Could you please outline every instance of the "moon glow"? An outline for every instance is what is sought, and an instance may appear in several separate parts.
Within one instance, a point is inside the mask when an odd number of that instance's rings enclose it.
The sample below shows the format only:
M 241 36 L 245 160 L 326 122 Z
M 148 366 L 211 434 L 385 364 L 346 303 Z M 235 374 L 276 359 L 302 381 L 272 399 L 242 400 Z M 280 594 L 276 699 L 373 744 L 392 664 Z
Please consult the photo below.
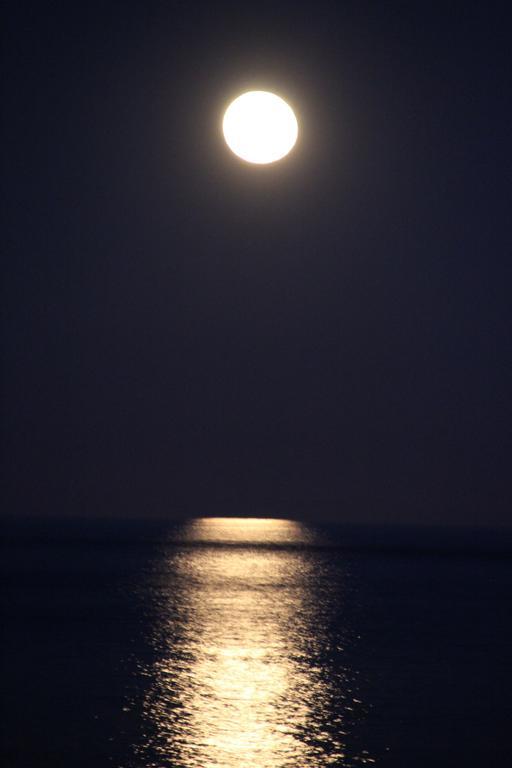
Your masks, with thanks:
M 251 91 L 238 96 L 228 107 L 224 115 L 222 128 L 226 143 L 237 156 L 250 163 L 263 164 L 273 163 L 288 154 L 295 144 L 298 136 L 298 124 L 294 113 L 290 106 L 280 97 L 267 91 Z

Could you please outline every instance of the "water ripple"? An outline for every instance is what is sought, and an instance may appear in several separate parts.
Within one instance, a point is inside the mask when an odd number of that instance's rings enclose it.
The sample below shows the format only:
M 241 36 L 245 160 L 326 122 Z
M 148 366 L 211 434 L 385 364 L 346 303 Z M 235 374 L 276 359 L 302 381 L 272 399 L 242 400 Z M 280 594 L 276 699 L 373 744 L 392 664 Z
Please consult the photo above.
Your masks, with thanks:
M 312 533 L 296 522 L 281 520 L 216 519 L 198 519 L 188 526 L 183 537 L 186 546 L 170 551 L 153 587 L 153 598 L 157 601 L 159 617 L 153 640 L 159 656 L 148 672 L 153 680 L 145 701 L 146 741 L 138 746 L 138 759 L 148 768 L 229 768 L 246 764 L 258 768 L 322 768 L 326 766 L 349 766 L 372 761 L 367 754 L 349 754 L 347 736 L 361 703 L 355 696 L 354 673 L 340 662 L 346 638 L 339 629 L 333 634 L 328 625 L 333 609 L 341 612 L 339 589 L 333 598 L 328 563 L 307 548 Z

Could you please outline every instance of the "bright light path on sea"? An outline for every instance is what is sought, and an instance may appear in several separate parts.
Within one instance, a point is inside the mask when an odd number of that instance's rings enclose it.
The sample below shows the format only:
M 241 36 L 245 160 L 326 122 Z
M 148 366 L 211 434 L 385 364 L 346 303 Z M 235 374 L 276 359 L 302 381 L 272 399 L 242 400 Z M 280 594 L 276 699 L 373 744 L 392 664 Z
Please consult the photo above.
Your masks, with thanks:
M 261 164 L 268 164 L 279 160 L 288 154 L 295 144 L 298 136 L 298 124 L 293 110 L 282 98 L 272 93 L 264 91 L 250 91 L 239 96 L 228 106 L 223 119 L 223 133 L 227 144 L 236 155 L 250 163 Z

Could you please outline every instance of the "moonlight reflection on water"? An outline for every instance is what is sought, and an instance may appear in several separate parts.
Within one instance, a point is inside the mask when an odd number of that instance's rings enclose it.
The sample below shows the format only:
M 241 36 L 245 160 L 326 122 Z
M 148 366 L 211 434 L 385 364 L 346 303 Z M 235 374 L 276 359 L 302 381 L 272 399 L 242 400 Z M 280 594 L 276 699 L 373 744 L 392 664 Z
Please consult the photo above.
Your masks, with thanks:
M 338 662 L 343 650 L 343 631 L 335 633 L 339 644 L 332 648 L 332 633 L 328 637 L 326 623 L 330 611 L 327 566 L 318 553 L 306 547 L 311 535 L 305 527 L 293 521 L 208 518 L 193 521 L 184 532 L 183 543 L 168 555 L 154 596 L 158 599 L 160 622 L 154 634 L 159 658 L 149 673 L 153 681 L 146 700 L 147 742 L 138 749 L 145 766 L 174 766 L 178 768 L 233 768 L 242 764 L 262 768 L 345 766 L 368 761 L 368 756 L 348 756 L 345 741 L 358 702 L 353 693 L 353 674 Z M 336 666 L 329 660 L 338 654 Z

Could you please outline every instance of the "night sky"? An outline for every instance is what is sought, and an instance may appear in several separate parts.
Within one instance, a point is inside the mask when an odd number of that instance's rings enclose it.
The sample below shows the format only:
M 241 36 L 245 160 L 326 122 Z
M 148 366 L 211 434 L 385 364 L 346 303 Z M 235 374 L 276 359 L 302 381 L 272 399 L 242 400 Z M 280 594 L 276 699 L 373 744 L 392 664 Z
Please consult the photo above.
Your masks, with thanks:
M 210 3 L 168 1 L 109 4 L 8 2 L 4 26 L 3 137 L 4 198 L 3 337 L 3 440 L 8 515 L 132 517 L 215 514 L 276 515 L 355 522 L 505 524 L 512 506 L 511 221 L 512 184 L 510 27 L 496 4 L 459 3 L 433 10 L 429 3 Z M 291 103 L 300 121 L 301 139 L 288 158 L 267 168 L 239 161 L 225 146 L 220 128 L 224 108 L 238 93 L 255 88 L 275 91 Z

